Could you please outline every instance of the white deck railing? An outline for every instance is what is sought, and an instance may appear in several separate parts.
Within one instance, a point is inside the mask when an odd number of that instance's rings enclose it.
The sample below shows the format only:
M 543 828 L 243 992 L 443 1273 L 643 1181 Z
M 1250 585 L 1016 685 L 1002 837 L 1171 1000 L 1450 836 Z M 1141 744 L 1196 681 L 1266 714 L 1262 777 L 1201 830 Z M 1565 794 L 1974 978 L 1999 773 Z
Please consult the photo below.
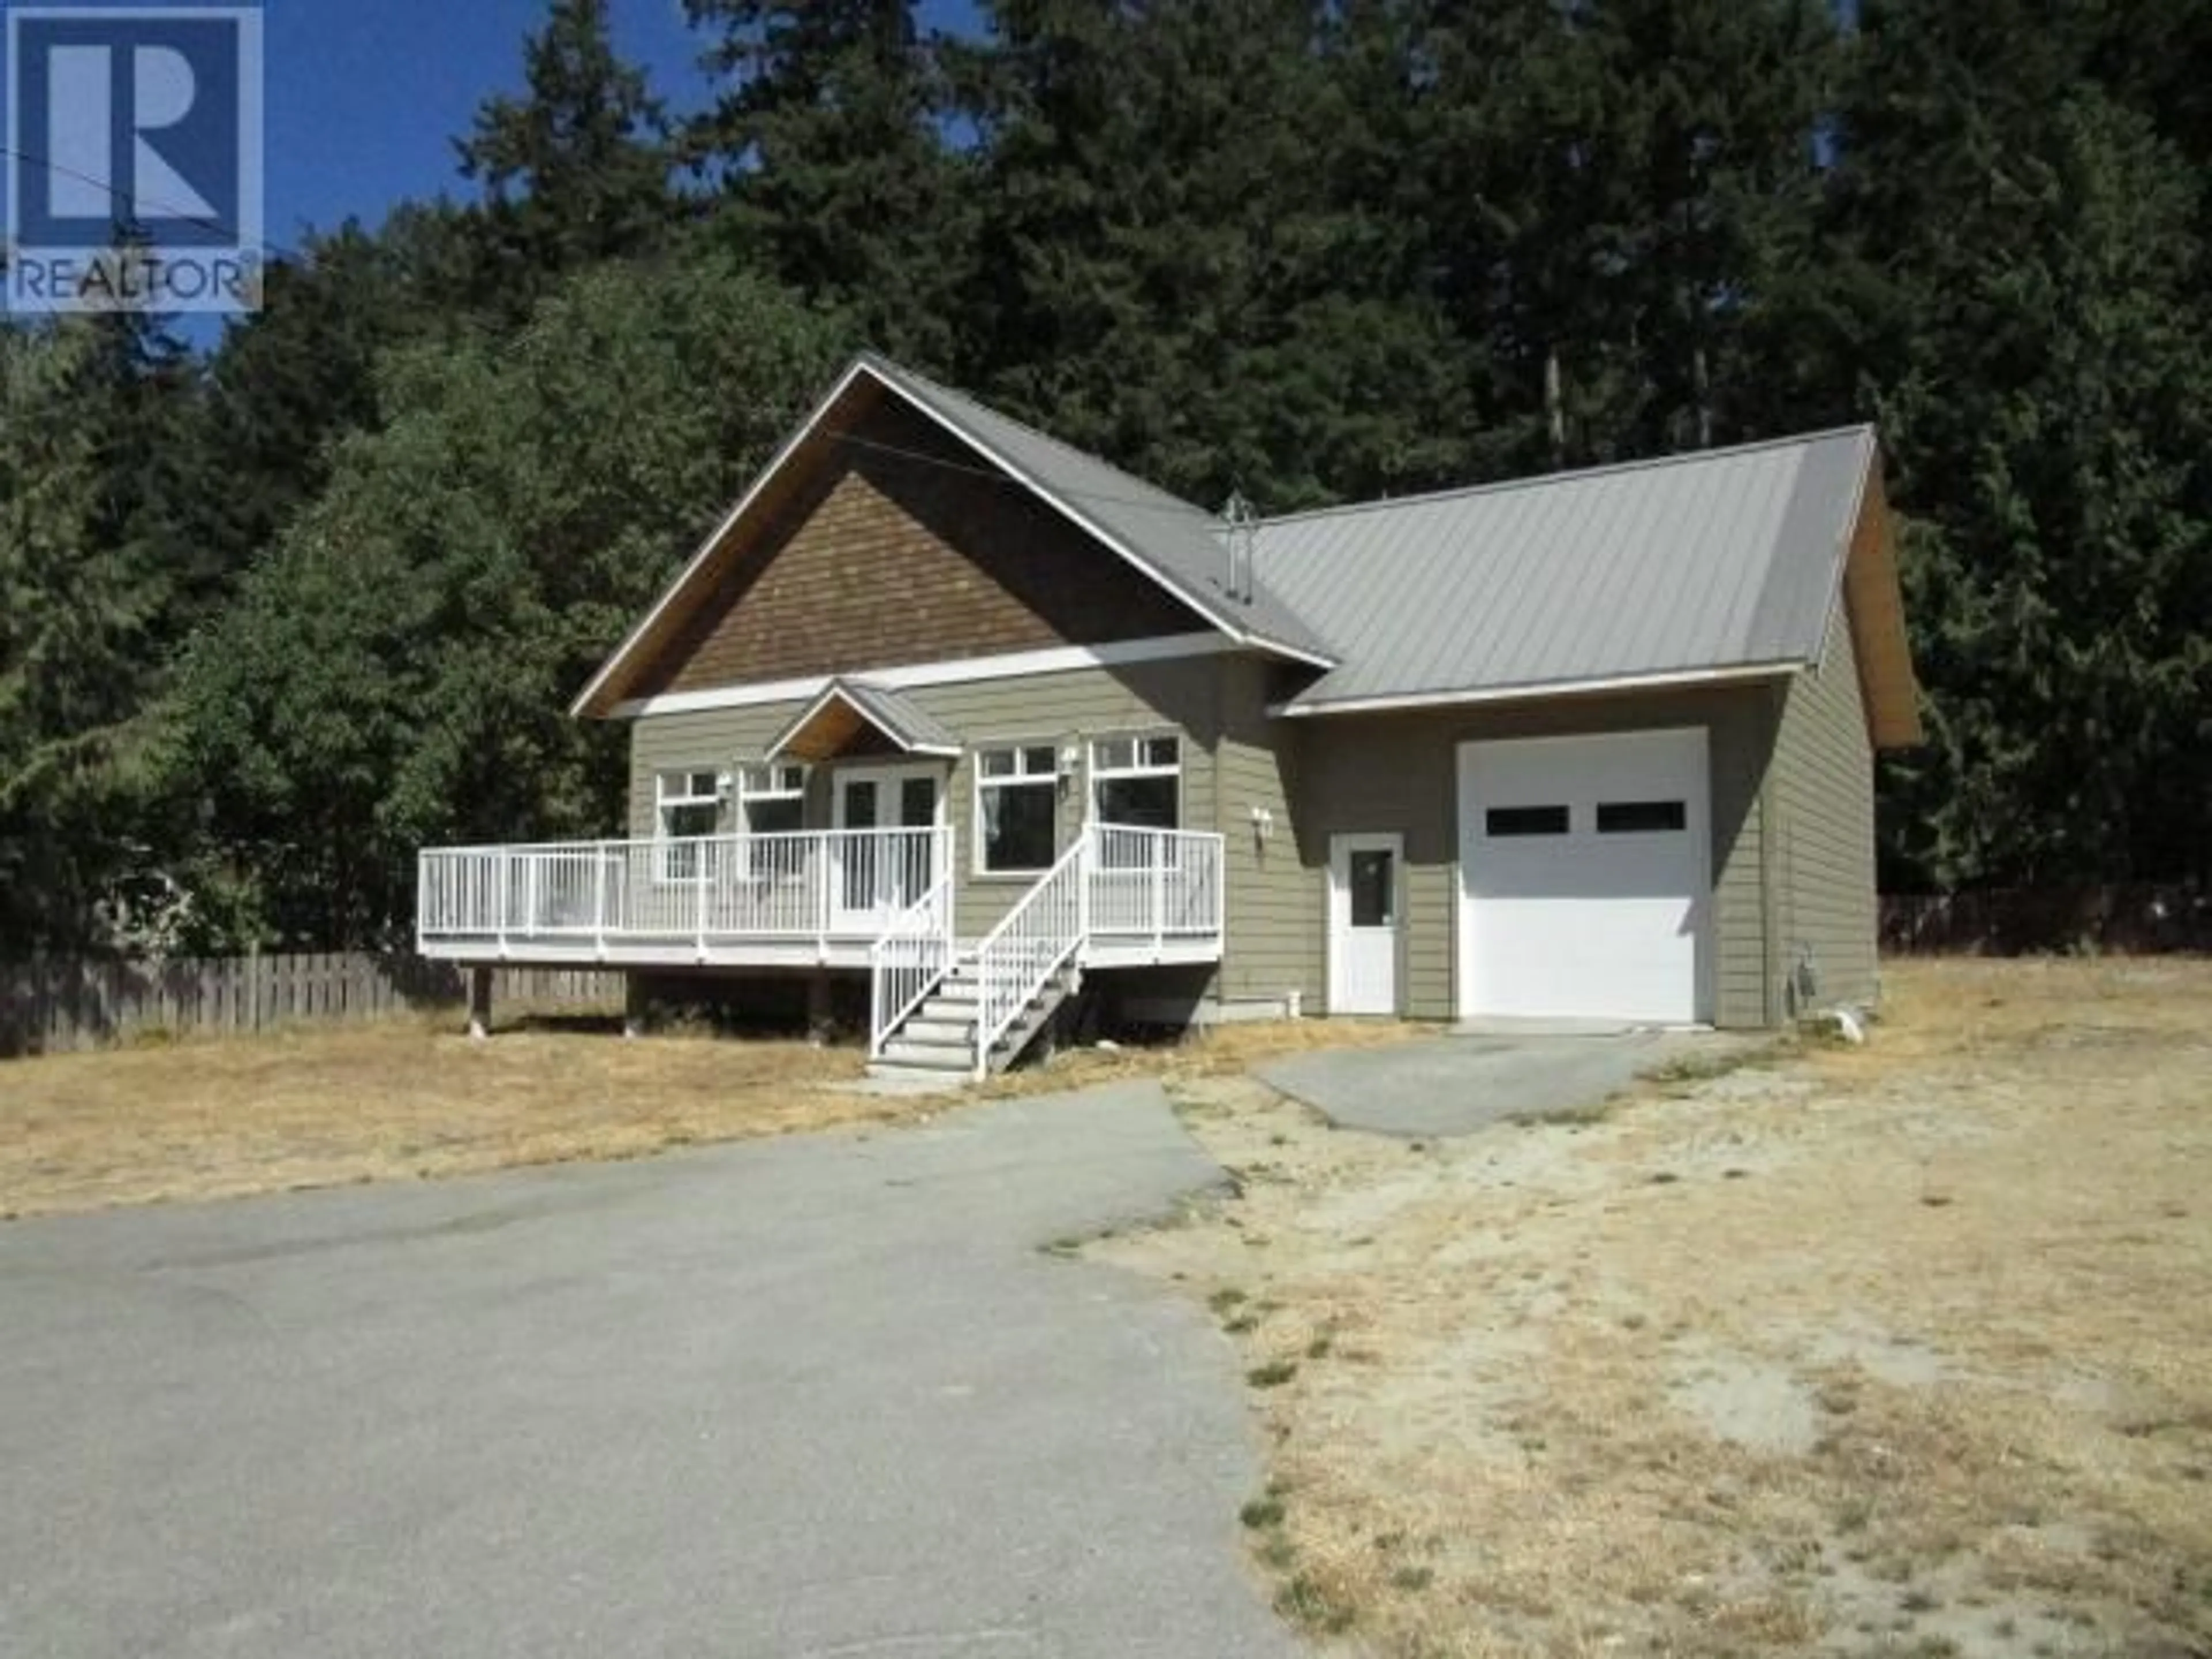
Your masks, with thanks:
M 949 869 L 921 899 L 893 921 L 870 950 L 872 986 L 870 1059 L 880 1059 L 890 1038 L 937 988 L 951 968 L 957 951 L 954 884 Z
M 957 960 L 957 886 L 949 830 L 829 831 L 782 835 L 432 849 L 421 854 L 417 931 L 425 950 L 447 956 L 574 959 L 580 953 L 624 961 L 746 961 L 745 945 L 772 946 L 761 958 L 811 942 L 826 960 L 830 945 L 866 945 L 872 981 L 872 1057 L 951 972 Z M 979 994 L 975 1067 L 981 1076 L 994 1048 L 1055 975 L 1098 945 L 1106 965 L 1217 957 L 1224 934 L 1225 842 L 1222 836 L 1093 824 L 975 949 Z
M 1087 933 L 1118 941 L 1151 941 L 1158 946 L 1175 940 L 1220 936 L 1224 920 L 1224 836 L 1099 824 L 1090 830 L 1094 849 L 1090 866 Z
M 534 943 L 690 941 L 703 953 L 717 940 L 874 940 L 950 876 L 950 831 L 922 829 L 432 849 L 421 854 L 417 931 L 424 944 L 485 944 L 500 954 Z
M 1078 955 L 1085 940 L 1085 879 L 1093 838 L 1087 830 L 977 947 L 975 957 L 979 999 L 974 1074 L 984 1077 L 992 1050 L 1051 979 Z

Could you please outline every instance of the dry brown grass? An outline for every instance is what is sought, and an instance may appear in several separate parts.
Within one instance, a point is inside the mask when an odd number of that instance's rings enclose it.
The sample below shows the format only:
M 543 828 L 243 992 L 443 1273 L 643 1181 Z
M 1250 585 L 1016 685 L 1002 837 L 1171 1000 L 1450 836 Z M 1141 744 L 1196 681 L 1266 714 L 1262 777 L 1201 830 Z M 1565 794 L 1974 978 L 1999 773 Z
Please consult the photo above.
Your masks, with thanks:
M 523 1029 L 474 1044 L 441 1024 L 402 1021 L 343 1030 L 301 1030 L 264 1037 L 0 1062 L 0 1217 L 459 1174 L 511 1166 L 639 1157 L 677 1146 L 915 1118 L 941 1112 L 960 1097 L 884 1097 L 852 1092 L 866 1069 L 855 1048 L 815 1048 L 799 1042 L 660 1036 L 630 1043 L 607 1031 Z M 1166 1047 L 1064 1054 L 1049 1066 L 994 1080 L 984 1097 L 1057 1091 L 1124 1077 L 1213 1075 L 1289 1049 L 1396 1039 L 1410 1028 L 1321 1022 L 1232 1028 Z
M 1243 1176 L 1243 1198 L 1212 1221 L 1097 1248 L 1216 1294 L 1254 1369 L 1297 1370 L 1253 1397 L 1273 1438 L 1279 1518 L 1255 1530 L 1291 1612 L 1381 1655 L 1646 1653 L 2203 1654 L 2212 1646 L 2212 964 L 2124 962 L 1905 964 L 1872 1045 L 1650 1091 L 1600 1124 L 1513 1129 L 1426 1152 L 1328 1131 L 1248 1084 L 1197 1085 L 1193 1128 Z

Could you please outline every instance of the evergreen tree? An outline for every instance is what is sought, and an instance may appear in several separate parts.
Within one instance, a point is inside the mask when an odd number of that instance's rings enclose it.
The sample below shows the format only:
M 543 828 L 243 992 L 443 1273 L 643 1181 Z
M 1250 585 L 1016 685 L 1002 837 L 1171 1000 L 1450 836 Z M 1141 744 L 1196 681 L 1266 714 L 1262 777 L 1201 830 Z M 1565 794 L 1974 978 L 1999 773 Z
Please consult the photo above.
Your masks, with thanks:
M 2089 90 L 2044 113 L 2038 135 L 1996 157 L 1983 200 L 1929 234 L 1915 295 L 1925 307 L 1909 368 L 1881 390 L 1879 408 L 1897 459 L 1899 499 L 1917 517 L 1908 592 L 1932 723 L 1930 748 L 1899 764 L 1888 816 L 1892 844 L 1905 872 L 1947 884 L 2205 876 L 2203 824 L 2212 798 L 2207 713 L 2212 693 L 2212 363 L 2203 331 L 2207 271 L 2190 169 L 2139 118 Z
M 143 634 L 151 605 L 137 548 L 119 538 L 102 436 L 113 413 L 112 358 L 117 336 L 102 319 L 73 319 L 35 328 L 0 327 L 0 956 L 38 945 L 68 947 L 102 943 L 95 913 L 132 857 L 122 822 L 138 744 L 132 726 L 143 681 Z
M 546 26 L 525 42 L 526 96 L 490 99 L 477 114 L 474 134 L 457 145 L 465 175 L 484 185 L 487 274 L 508 314 L 518 314 L 559 275 L 605 259 L 635 256 L 665 235 L 676 207 L 670 188 L 671 156 L 662 104 L 650 94 L 644 72 L 623 60 L 613 47 L 606 0 L 553 0 Z
M 939 130 L 945 100 L 932 44 L 921 39 L 911 0 L 684 0 L 690 21 L 709 39 L 703 61 L 720 88 L 714 107 L 692 125 L 688 147 L 718 191 L 716 225 L 723 244 L 809 296 L 832 300 L 854 314 L 865 338 L 926 365 L 948 365 L 956 325 L 951 299 L 966 256 L 964 170 Z
M 1362 193 L 1369 177 L 1332 151 L 1330 137 L 1389 118 L 1358 108 L 1334 66 L 1352 52 L 1310 5 L 1277 0 L 1134 14 L 1061 0 L 1012 0 L 994 9 L 992 36 L 955 57 L 960 87 L 981 138 L 981 252 L 959 314 L 981 325 L 963 372 L 1015 410 L 1194 499 L 1217 503 L 1239 488 L 1275 510 L 1457 478 L 1468 430 L 1465 380 L 1438 311 L 1417 281 L 1419 246 Z
M 708 257 L 651 267 L 605 265 L 571 278 L 546 299 L 519 336 L 402 346 L 380 364 L 379 424 L 339 443 L 326 489 L 291 524 L 216 627 L 198 641 L 183 672 L 171 775 L 205 782 L 213 817 L 188 884 L 210 923 L 240 939 L 353 947 L 396 943 L 406 933 L 415 849 L 433 842 L 604 835 L 620 820 L 623 733 L 567 717 L 568 701 L 682 561 L 696 538 L 817 392 L 842 344 L 821 319 L 726 261 Z

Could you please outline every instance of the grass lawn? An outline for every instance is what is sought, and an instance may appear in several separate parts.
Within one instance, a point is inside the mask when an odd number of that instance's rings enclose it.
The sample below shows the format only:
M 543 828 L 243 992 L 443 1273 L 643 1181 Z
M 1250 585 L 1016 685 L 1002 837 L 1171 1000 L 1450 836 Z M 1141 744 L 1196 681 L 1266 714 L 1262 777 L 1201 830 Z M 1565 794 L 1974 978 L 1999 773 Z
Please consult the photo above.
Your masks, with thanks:
M 946 1109 L 945 1097 L 890 1098 L 853 1092 L 865 1069 L 860 1051 L 786 1042 L 665 1035 L 629 1043 L 605 1030 L 524 1028 L 474 1044 L 444 1022 L 403 1021 L 0 1063 L 0 1217 L 28 1217 L 122 1204 L 213 1198 L 381 1180 L 434 1177 L 509 1166 L 642 1156 L 674 1146 L 926 1116 Z M 1048 1067 L 994 1080 L 981 1096 L 1031 1093 L 1139 1075 L 1190 1079 L 1237 1073 L 1265 1053 L 1398 1039 L 1414 1027 L 1319 1022 L 1229 1027 L 1170 1048 L 1065 1054 Z
M 1380 1656 L 1844 1654 L 2196 1656 L 2212 1649 L 2212 963 L 2124 962 L 1899 963 L 1873 1042 L 1650 1085 L 1601 1114 L 1425 1147 L 1332 1131 L 1249 1082 L 1200 1079 L 1180 1089 L 1192 1131 L 1241 1176 L 1241 1198 L 1179 1227 L 1102 1241 L 1090 1253 L 1181 1281 L 1237 1341 L 1271 1449 L 1273 1483 L 1245 1510 L 1251 1539 L 1288 1614 Z

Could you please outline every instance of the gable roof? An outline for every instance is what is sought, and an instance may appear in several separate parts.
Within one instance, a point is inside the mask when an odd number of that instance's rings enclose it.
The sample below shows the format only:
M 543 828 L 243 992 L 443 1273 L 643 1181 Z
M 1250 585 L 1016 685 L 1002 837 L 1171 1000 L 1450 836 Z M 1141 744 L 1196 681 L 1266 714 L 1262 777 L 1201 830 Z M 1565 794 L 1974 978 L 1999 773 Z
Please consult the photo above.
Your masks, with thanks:
M 585 690 L 571 712 L 607 714 L 719 574 L 735 529 L 768 501 L 799 452 L 853 437 L 825 423 L 856 385 L 918 411 L 1231 640 L 1323 671 L 1275 712 L 1308 715 L 1785 675 L 1820 662 L 1837 605 L 1848 606 L 1875 743 L 1888 748 L 1919 740 L 1918 713 L 1873 428 L 1863 425 L 1721 449 L 1269 519 L 1257 526 L 1249 599 L 1231 594 L 1223 521 L 1199 507 L 879 356 L 860 354 Z M 892 725 L 866 706 L 870 688 L 847 682 L 845 701 L 896 738 Z
M 1282 712 L 1296 714 L 1520 696 L 1630 684 L 1789 672 L 1820 659 L 1877 451 L 1872 428 L 1859 426 L 1815 434 L 1263 521 L 1255 555 L 1260 580 L 1338 645 L 1346 661 L 1288 701 Z
M 963 750 L 959 736 L 911 699 L 893 690 L 858 678 L 836 678 L 768 746 L 764 757 L 772 763 L 789 752 L 806 760 L 823 759 L 849 738 L 851 728 L 860 721 L 871 726 L 902 751 L 928 756 L 957 757 Z
M 1324 638 L 1273 593 L 1260 590 L 1248 601 L 1231 597 L 1226 586 L 1222 522 L 1219 518 L 1100 459 L 873 354 L 864 354 L 859 361 L 892 388 L 1109 544 L 1230 636 L 1327 667 L 1339 659 Z
M 918 410 L 1054 509 L 1232 641 L 1327 668 L 1339 660 L 1314 633 L 1270 595 L 1244 604 L 1228 596 L 1218 522 L 1201 509 L 870 352 L 857 356 L 697 549 L 689 562 L 570 705 L 574 715 L 604 714 L 614 710 L 629 683 L 666 640 L 667 626 L 713 586 L 733 534 L 748 519 L 767 512 L 782 475 L 810 445 L 846 435 L 825 429 L 827 418 L 862 380 Z

